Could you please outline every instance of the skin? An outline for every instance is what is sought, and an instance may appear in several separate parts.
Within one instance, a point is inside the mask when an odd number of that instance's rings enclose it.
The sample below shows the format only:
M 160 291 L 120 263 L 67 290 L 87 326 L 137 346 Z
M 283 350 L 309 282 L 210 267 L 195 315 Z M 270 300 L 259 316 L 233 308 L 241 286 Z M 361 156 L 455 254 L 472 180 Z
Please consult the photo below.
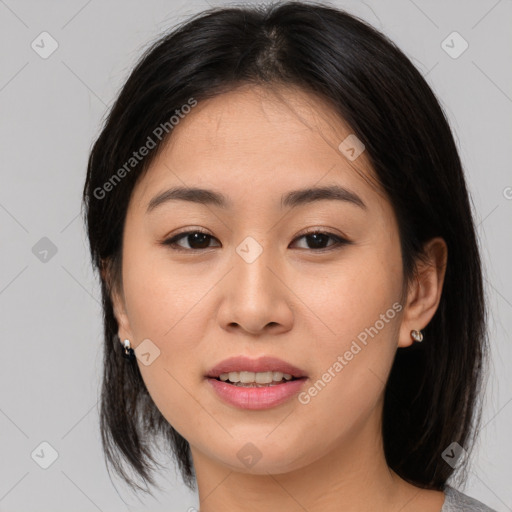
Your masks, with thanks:
M 267 353 L 287 361 L 304 370 L 310 379 L 304 390 L 316 382 L 360 334 L 402 298 L 402 265 L 398 228 L 391 204 L 372 182 L 373 173 L 364 153 L 352 162 L 336 148 L 352 132 L 319 98 L 293 88 L 271 90 L 247 86 L 200 103 L 174 129 L 171 137 L 134 190 L 125 220 L 121 292 L 112 295 L 121 340 L 129 339 L 134 349 L 146 338 L 161 352 L 147 367 L 136 359 L 145 383 L 157 407 L 173 427 L 190 443 L 202 512 L 268 510 L 321 512 L 362 511 L 440 512 L 444 499 L 443 492 L 423 490 L 405 482 L 385 464 L 381 427 L 384 388 L 397 348 L 412 345 L 411 329 L 423 329 L 434 315 L 441 295 L 448 248 L 442 238 L 432 239 L 425 248 L 429 262 L 420 266 L 401 309 L 307 405 L 294 398 L 274 408 L 258 411 L 238 409 L 220 400 L 203 377 L 212 366 L 230 356 L 241 354 L 256 358 Z M 367 211 L 347 202 L 324 200 L 280 210 L 280 196 L 293 189 L 338 184 L 356 192 L 367 206 Z M 230 210 L 183 201 L 170 201 L 145 214 L 149 200 L 169 187 L 199 186 L 223 192 L 234 203 Z M 188 251 L 178 252 L 160 242 L 182 232 L 199 228 L 212 236 L 199 243 L 186 236 L 177 243 Z M 353 244 L 334 247 L 335 239 L 324 238 L 323 251 L 302 234 L 315 228 L 350 240 Z M 235 250 L 248 235 L 260 244 L 264 252 L 250 265 Z M 262 457 L 251 468 L 242 463 L 236 453 L 249 442 L 256 446 Z

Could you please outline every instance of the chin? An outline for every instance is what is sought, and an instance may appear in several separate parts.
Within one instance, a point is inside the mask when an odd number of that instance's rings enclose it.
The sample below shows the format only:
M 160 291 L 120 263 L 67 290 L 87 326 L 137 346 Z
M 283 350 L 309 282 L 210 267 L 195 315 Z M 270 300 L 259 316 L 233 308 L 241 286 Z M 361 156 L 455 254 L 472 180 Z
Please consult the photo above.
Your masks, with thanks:
M 295 445 L 276 444 L 276 441 L 281 441 L 276 437 L 271 444 L 263 435 L 261 440 L 251 436 L 246 436 L 247 441 L 239 441 L 235 443 L 235 447 L 231 447 L 228 452 L 232 453 L 234 449 L 235 458 L 231 458 L 226 463 L 232 470 L 243 473 L 264 475 L 269 474 L 279 474 L 286 473 L 302 468 L 306 463 L 306 454 L 299 452 L 299 446 Z M 300 448 L 304 449 L 303 444 Z

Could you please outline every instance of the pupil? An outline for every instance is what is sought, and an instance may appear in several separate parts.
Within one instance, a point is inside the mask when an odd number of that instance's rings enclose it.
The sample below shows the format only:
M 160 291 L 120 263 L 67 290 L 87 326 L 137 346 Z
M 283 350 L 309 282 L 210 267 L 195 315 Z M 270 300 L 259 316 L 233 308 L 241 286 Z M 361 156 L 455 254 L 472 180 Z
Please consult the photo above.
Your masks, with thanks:
M 329 238 L 329 236 L 321 233 L 314 233 L 309 235 L 308 234 L 307 238 L 313 239 L 314 243 L 312 245 L 314 246 L 311 248 L 322 246 L 325 241 Z
M 193 233 L 195 234 L 188 235 L 189 241 L 189 245 L 192 247 L 195 243 L 199 245 L 200 247 L 198 248 L 207 248 L 208 246 L 208 239 L 209 235 L 202 233 Z M 193 241 L 191 243 L 191 237 Z

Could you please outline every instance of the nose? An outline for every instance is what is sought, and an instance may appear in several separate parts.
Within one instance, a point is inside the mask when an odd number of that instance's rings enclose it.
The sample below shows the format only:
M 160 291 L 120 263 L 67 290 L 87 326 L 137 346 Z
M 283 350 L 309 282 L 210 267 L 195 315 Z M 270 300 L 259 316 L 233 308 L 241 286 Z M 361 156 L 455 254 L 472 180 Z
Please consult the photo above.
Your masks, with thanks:
M 283 264 L 278 261 L 276 255 L 269 249 L 264 249 L 254 261 L 246 259 L 235 252 L 232 259 L 232 269 L 223 281 L 222 288 L 218 291 L 222 294 L 221 303 L 218 312 L 218 321 L 223 329 L 234 332 L 238 330 L 253 335 L 276 334 L 283 333 L 291 329 L 293 322 L 293 309 L 291 305 L 294 296 L 287 283 Z

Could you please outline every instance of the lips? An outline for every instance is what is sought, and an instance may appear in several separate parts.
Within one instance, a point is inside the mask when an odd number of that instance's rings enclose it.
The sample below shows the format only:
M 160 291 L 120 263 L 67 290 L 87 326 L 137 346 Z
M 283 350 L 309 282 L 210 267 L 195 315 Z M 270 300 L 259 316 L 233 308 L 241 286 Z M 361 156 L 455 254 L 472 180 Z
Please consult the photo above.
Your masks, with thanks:
M 256 359 L 252 359 L 244 356 L 232 357 L 222 361 L 209 370 L 206 375 L 207 378 L 218 378 L 220 374 L 225 373 L 247 371 L 256 373 L 259 372 L 280 372 L 284 374 L 289 374 L 293 377 L 299 379 L 307 376 L 305 372 L 291 364 L 277 358 L 269 356 L 264 356 Z
M 240 409 L 257 410 L 263 410 L 275 407 L 290 401 L 306 384 L 308 377 L 303 370 L 289 363 L 277 358 L 269 356 L 264 356 L 256 359 L 252 359 L 244 356 L 237 356 L 222 361 L 209 370 L 205 377 L 207 383 L 218 397 L 226 404 Z M 240 386 L 239 383 L 233 383 L 219 379 L 220 374 L 228 374 L 232 372 L 251 372 L 255 374 L 270 372 L 278 372 L 283 376 L 287 374 L 292 376 L 291 380 L 286 380 L 264 384 L 248 384 Z

